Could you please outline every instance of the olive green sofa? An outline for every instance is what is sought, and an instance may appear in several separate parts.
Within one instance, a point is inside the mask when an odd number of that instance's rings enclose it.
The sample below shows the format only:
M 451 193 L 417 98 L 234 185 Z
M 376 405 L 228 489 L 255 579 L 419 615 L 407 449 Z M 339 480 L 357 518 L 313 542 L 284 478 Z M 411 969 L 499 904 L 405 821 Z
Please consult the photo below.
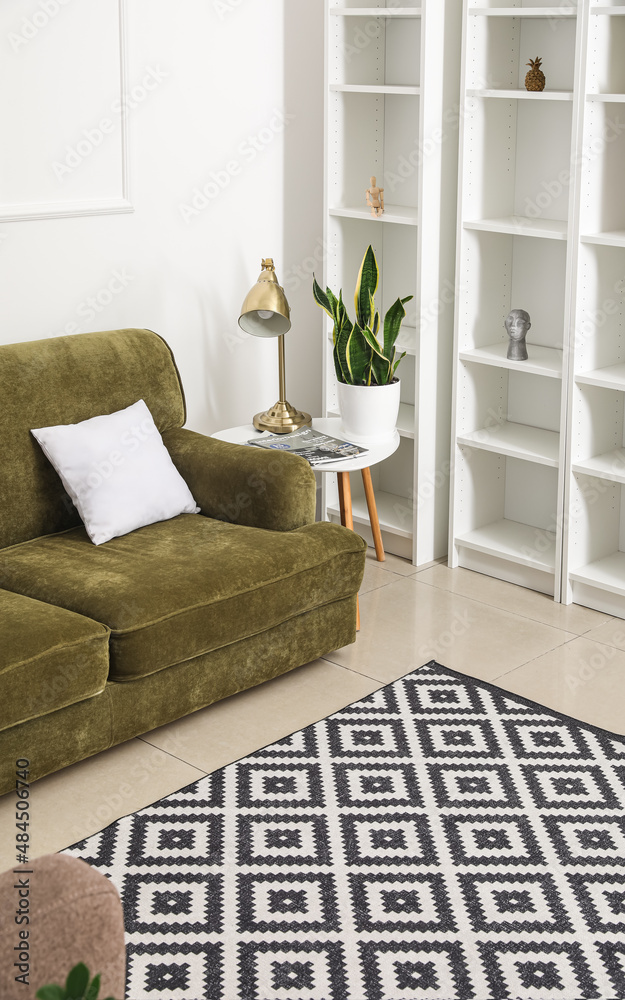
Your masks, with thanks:
M 0 794 L 15 787 L 15 761 L 29 759 L 31 781 L 291 669 L 355 640 L 356 598 L 364 570 L 365 544 L 354 532 L 327 522 L 315 522 L 315 477 L 307 462 L 292 455 L 226 443 L 184 428 L 186 413 L 182 387 L 172 353 L 163 339 L 149 330 L 127 329 L 0 346 Z M 92 544 L 58 476 L 30 432 L 32 428 L 77 422 L 126 407 L 144 398 L 177 469 L 188 484 L 201 511 L 146 526 L 97 546 Z

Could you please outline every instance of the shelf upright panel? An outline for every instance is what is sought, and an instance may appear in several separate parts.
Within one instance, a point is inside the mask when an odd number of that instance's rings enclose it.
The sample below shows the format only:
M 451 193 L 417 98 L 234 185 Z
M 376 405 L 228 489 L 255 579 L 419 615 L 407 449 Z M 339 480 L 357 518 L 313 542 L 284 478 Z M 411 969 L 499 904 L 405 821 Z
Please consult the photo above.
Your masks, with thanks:
M 562 520 L 564 505 L 571 315 L 571 283 L 575 265 L 577 225 L 575 153 L 579 128 L 581 11 L 585 0 L 577 7 L 479 6 L 464 0 L 462 90 L 464 109 L 461 125 L 456 273 L 459 289 L 455 314 L 452 461 L 453 472 L 449 548 L 449 566 L 463 566 L 561 598 Z M 527 336 L 528 361 L 507 359 L 508 340 L 504 326 L 506 315 L 513 307 L 528 310 L 532 325 Z M 524 89 L 525 63 L 540 53 L 549 90 L 531 95 Z
M 398 371 L 403 388 L 398 423 L 401 443 L 397 453 L 371 470 L 385 549 L 421 565 L 447 553 L 449 439 L 449 403 L 454 285 L 454 229 L 449 208 L 455 200 L 457 162 L 459 19 L 457 0 L 432 0 L 409 6 L 359 7 L 326 3 L 324 262 L 323 284 L 342 294 L 351 314 L 353 288 L 362 256 L 369 242 L 373 245 L 381 271 L 377 302 L 382 315 L 399 295 L 413 294 L 396 348 L 408 352 Z M 336 381 L 333 367 L 331 330 L 324 321 L 324 413 L 337 413 Z M 385 189 L 385 212 L 379 219 L 373 218 L 364 198 L 370 175 Z M 323 476 L 325 515 L 336 520 L 338 509 L 334 476 Z M 352 489 L 355 521 L 367 529 L 359 481 L 353 476 Z
M 459 6 L 455 0 L 429 0 L 423 7 L 423 27 L 421 44 L 422 92 L 419 134 L 420 166 L 418 200 L 419 208 L 417 290 L 417 320 L 416 395 L 419 417 L 416 423 L 415 462 L 413 494 L 415 499 L 415 532 L 413 540 L 413 563 L 418 566 L 446 555 L 449 514 L 450 437 L 451 423 L 450 406 L 454 304 L 456 295 L 454 206 L 457 192 L 457 150 L 458 146 L 461 22 Z
M 564 603 L 569 601 L 568 567 L 571 495 L 571 418 L 573 401 L 576 341 L 577 340 L 575 290 L 579 268 L 580 199 L 582 178 L 585 89 L 584 84 L 587 60 L 588 22 L 589 0 L 578 0 L 575 49 L 571 142 L 569 168 L 569 188 L 568 211 L 569 219 L 567 257 L 567 270 L 563 367 L 563 384 L 561 488 L 559 496 L 558 553 L 560 577 L 558 600 Z

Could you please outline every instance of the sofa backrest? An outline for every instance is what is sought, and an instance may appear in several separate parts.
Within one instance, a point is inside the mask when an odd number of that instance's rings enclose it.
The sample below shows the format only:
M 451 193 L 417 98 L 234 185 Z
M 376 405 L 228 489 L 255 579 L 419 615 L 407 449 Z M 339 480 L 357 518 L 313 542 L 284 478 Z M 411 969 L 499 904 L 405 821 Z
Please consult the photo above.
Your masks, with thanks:
M 163 339 L 152 331 L 141 329 L 125 329 L 113 331 L 80 334 L 0 346 L 0 547 L 70 528 L 81 522 L 57 474 L 30 432 L 32 428 L 79 422 L 97 415 L 112 413 L 144 398 L 160 432 L 183 426 L 186 418 L 185 402 L 179 375 L 171 350 Z

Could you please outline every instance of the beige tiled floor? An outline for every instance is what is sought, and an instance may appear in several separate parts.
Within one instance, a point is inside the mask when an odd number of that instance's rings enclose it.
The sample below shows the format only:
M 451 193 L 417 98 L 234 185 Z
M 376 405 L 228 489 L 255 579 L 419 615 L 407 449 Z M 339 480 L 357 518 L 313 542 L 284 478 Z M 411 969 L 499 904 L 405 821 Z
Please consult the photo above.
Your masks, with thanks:
M 152 802 L 216 768 L 241 757 L 335 711 L 431 659 L 594 724 L 625 734 L 625 621 L 575 606 L 563 607 L 540 595 L 463 570 L 450 571 L 443 563 L 418 571 L 408 563 L 391 555 L 380 565 L 370 549 L 360 598 L 361 628 L 356 643 L 274 680 L 75 765 L 31 786 L 32 856 L 62 849 L 122 816 Z M 14 796 L 0 797 L 0 872 L 13 865 Z

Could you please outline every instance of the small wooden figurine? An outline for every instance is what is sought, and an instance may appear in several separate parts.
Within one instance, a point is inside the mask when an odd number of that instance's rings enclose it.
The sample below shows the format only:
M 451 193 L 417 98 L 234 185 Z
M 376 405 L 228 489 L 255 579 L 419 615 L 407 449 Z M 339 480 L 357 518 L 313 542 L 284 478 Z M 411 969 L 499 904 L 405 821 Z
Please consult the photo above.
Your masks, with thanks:
M 384 211 L 384 188 L 379 188 L 376 184 L 376 177 L 374 176 L 370 177 L 370 186 L 366 191 L 366 197 L 367 205 L 370 206 L 372 216 L 376 218 L 380 216 Z

